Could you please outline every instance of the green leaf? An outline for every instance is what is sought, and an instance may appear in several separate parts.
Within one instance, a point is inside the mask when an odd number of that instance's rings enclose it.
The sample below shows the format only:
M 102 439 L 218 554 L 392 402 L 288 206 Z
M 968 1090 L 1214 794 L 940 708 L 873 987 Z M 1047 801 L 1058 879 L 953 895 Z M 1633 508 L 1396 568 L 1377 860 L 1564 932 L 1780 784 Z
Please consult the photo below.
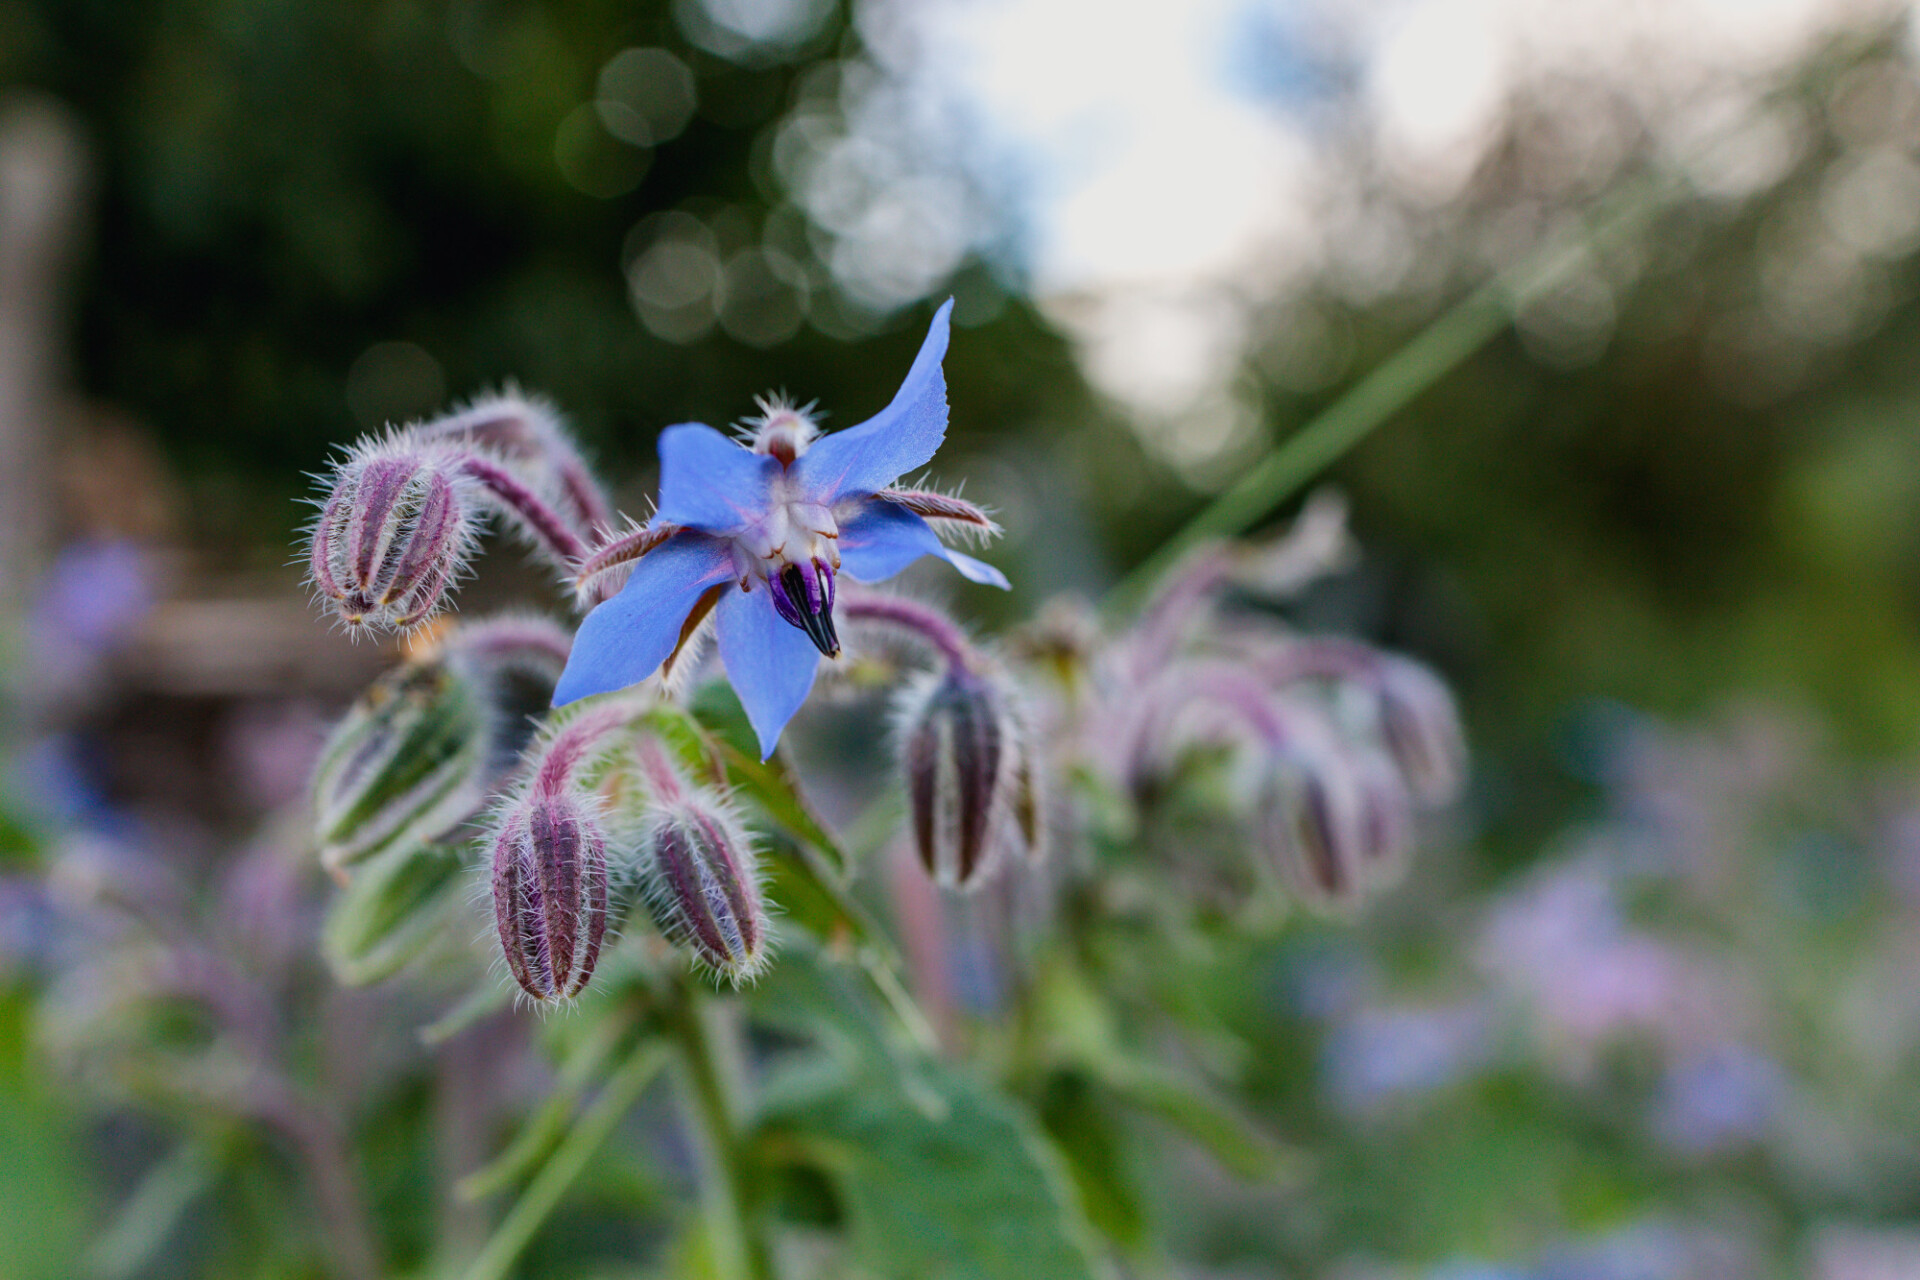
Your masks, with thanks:
M 845 1211 L 854 1270 L 900 1280 L 1074 1280 L 1097 1275 L 1088 1228 L 1053 1152 L 1017 1105 L 971 1076 L 921 1053 L 894 1049 L 875 1010 L 859 1001 L 845 978 L 800 950 L 789 952 L 753 995 L 766 1015 L 826 1039 L 820 1052 L 798 1054 L 769 1080 L 753 1137 L 766 1157 L 816 1166 L 830 1178 Z
M 744 796 L 763 811 L 768 819 L 815 849 L 828 863 L 833 874 L 844 878 L 850 871 L 850 861 L 837 840 L 814 813 L 800 791 L 797 782 L 783 758 L 778 754 L 765 762 L 723 740 L 719 744 L 729 781 L 737 794 Z
M 1092 1225 L 1112 1239 L 1134 1249 L 1145 1244 L 1147 1237 L 1147 1212 L 1128 1169 L 1123 1133 L 1100 1090 L 1079 1072 L 1061 1072 L 1049 1079 L 1040 1102 L 1040 1120 L 1064 1158 L 1080 1194 L 1080 1202 Z
M 459 1180 L 454 1190 L 461 1199 L 469 1201 L 486 1198 L 532 1172 L 558 1146 L 591 1084 L 634 1028 L 637 1019 L 631 1006 L 608 1010 L 580 1040 L 559 1071 L 554 1089 L 533 1113 L 504 1151 L 487 1165 Z
M 1110 1006 L 1071 965 L 1057 963 L 1046 967 L 1038 992 L 1042 1024 L 1048 1028 L 1050 1057 L 1057 1066 L 1085 1074 L 1124 1104 L 1167 1121 L 1203 1147 L 1230 1172 L 1252 1181 L 1301 1172 L 1305 1157 L 1270 1138 L 1258 1122 L 1221 1099 L 1199 1081 L 1129 1052 L 1120 1041 Z
M 147 1171 L 105 1231 L 98 1235 L 87 1252 L 87 1269 L 104 1280 L 114 1280 L 135 1275 L 147 1267 L 178 1226 L 187 1209 L 213 1185 L 222 1171 L 223 1155 L 213 1144 L 198 1137 L 189 1137 Z

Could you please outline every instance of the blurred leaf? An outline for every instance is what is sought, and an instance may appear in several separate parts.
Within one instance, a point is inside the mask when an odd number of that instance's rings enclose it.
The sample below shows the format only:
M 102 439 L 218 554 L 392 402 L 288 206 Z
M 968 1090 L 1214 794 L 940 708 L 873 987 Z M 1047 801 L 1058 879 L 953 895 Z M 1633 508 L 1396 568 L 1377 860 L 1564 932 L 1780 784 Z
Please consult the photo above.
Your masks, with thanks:
M 212 1144 L 196 1137 L 183 1140 L 173 1151 L 148 1170 L 106 1230 L 97 1237 L 87 1254 L 87 1270 L 111 1280 L 134 1275 L 144 1269 L 175 1229 L 187 1208 L 210 1188 L 222 1169 L 222 1157 Z
M 1120 1042 L 1109 1005 L 1069 965 L 1055 964 L 1046 968 L 1039 995 L 1042 1025 L 1048 1028 L 1051 1056 L 1056 1063 L 1085 1073 L 1122 1103 L 1170 1123 L 1200 1145 L 1233 1174 L 1248 1180 L 1301 1172 L 1305 1158 L 1266 1135 L 1260 1122 L 1224 1101 L 1196 1079 L 1129 1052 Z
M 635 1017 L 631 1004 L 608 1009 L 602 1018 L 585 1034 L 561 1067 L 553 1090 L 527 1120 L 504 1151 L 487 1165 L 461 1179 L 455 1188 L 456 1195 L 468 1201 L 486 1198 L 533 1171 L 559 1145 L 586 1091 L 635 1025 Z
M 1121 1134 L 1112 1114 L 1088 1080 L 1077 1072 L 1062 1072 L 1051 1077 L 1040 1101 L 1040 1120 L 1066 1160 L 1080 1194 L 1080 1201 L 1092 1225 L 1122 1245 L 1137 1248 L 1147 1240 L 1146 1211 L 1125 1161 Z
M 426 1046 L 437 1046 L 513 1002 L 515 987 L 504 979 L 490 978 L 480 983 L 439 1019 L 421 1028 L 417 1034 Z

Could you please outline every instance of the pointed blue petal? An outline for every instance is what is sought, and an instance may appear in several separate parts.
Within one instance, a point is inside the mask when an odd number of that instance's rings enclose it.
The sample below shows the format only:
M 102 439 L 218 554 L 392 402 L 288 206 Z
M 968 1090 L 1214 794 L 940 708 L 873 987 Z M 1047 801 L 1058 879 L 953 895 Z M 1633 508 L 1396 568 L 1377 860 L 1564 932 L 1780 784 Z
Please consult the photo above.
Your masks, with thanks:
M 704 591 L 731 578 L 733 571 L 731 551 L 723 540 L 690 530 L 676 535 L 641 558 L 621 592 L 595 608 L 581 625 L 552 699 L 558 707 L 584 697 L 630 686 L 650 676 L 673 650 L 689 612 Z
M 793 465 L 802 490 L 814 501 L 830 506 L 847 497 L 872 494 L 930 461 L 944 438 L 947 424 L 946 388 L 940 365 L 948 344 L 951 299 L 938 309 L 923 345 L 893 401 L 876 416 L 858 425 L 817 439 Z
M 657 520 L 718 534 L 750 525 L 765 515 L 768 505 L 768 487 L 780 464 L 771 456 L 754 453 L 704 424 L 688 423 L 668 427 L 660 435 L 658 448 L 662 465 Z
M 781 619 L 775 612 L 766 585 L 756 582 L 753 591 L 728 590 L 721 598 L 716 615 L 718 650 L 729 679 L 759 739 L 764 759 L 772 755 L 783 729 L 805 700 L 814 680 L 820 654 L 804 632 Z
M 943 557 L 971 581 L 1010 590 L 1010 584 L 998 569 L 945 546 L 930 525 L 918 515 L 893 502 L 874 497 L 860 504 L 856 514 L 841 523 L 837 546 L 841 557 L 841 570 L 858 581 L 873 582 L 892 577 L 923 555 Z

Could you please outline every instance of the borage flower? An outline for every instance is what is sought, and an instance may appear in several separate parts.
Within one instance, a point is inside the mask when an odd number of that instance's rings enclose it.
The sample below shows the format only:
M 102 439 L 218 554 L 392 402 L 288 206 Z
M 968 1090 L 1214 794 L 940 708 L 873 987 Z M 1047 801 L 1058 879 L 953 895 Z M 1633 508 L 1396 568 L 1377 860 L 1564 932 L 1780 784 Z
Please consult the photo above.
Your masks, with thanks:
M 832 615 L 837 574 L 865 583 L 889 578 L 923 555 L 939 555 L 972 581 L 1008 588 L 1000 571 L 943 545 L 928 518 L 992 530 L 979 509 L 939 494 L 893 489 L 900 476 L 928 464 L 944 437 L 948 411 L 941 362 L 948 343 L 950 300 L 939 312 L 899 392 L 881 413 L 857 426 L 821 437 L 805 411 L 767 405 L 750 444 L 742 444 L 701 423 L 671 426 L 660 435 L 661 481 L 657 516 L 633 541 L 644 549 L 620 593 L 594 608 L 581 627 L 554 696 L 556 705 L 635 684 L 654 673 L 712 610 L 721 660 L 767 756 L 811 689 L 820 656 L 836 657 L 840 648 Z

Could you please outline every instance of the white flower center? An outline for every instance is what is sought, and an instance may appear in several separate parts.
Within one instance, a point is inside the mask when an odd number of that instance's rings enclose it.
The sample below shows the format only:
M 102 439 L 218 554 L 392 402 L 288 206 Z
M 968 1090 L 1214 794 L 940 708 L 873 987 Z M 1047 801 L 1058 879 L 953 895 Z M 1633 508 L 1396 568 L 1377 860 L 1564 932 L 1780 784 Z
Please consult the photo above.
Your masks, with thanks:
M 743 529 L 734 540 L 736 570 L 742 585 L 747 587 L 749 577 L 765 581 L 792 565 L 820 563 L 836 571 L 841 561 L 837 546 L 838 524 L 829 508 L 803 498 L 787 474 L 774 478 L 767 514 L 760 521 Z

